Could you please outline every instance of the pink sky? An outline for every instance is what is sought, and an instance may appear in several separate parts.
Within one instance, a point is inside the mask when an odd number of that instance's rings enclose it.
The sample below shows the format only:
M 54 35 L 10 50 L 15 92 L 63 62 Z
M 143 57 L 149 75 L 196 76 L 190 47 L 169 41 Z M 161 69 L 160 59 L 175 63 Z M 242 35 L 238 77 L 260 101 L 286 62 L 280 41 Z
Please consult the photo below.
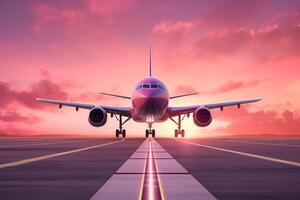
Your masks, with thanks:
M 113 136 L 118 122 L 109 118 L 106 126 L 99 128 L 91 127 L 87 121 L 88 111 L 82 109 L 77 113 L 74 109 L 64 107 L 61 111 L 55 106 L 34 102 L 36 97 L 79 101 L 106 105 L 125 106 L 131 105 L 129 100 L 100 96 L 98 92 L 111 92 L 130 96 L 134 85 L 140 79 L 147 76 L 148 49 L 150 42 L 153 47 L 153 75 L 163 81 L 167 86 L 171 95 L 197 91 L 199 95 L 170 101 L 170 105 L 187 105 L 261 97 L 263 101 L 240 109 L 232 108 L 222 111 L 213 111 L 213 121 L 210 127 L 200 128 L 193 124 L 192 118 L 185 120 L 183 125 L 189 137 L 196 137 L 241 134 L 251 135 L 260 134 L 275 134 L 279 135 L 294 134 L 300 135 L 300 1 L 194 1 L 157 1 L 118 0 L 58 1 L 2 1 L 0 7 L 0 107 L 0 134 L 15 135 L 77 134 L 99 136 Z M 144 136 L 145 124 L 136 123 L 131 121 L 125 125 L 129 136 Z M 172 136 L 176 125 L 169 121 L 162 124 L 156 124 L 155 128 L 160 136 Z

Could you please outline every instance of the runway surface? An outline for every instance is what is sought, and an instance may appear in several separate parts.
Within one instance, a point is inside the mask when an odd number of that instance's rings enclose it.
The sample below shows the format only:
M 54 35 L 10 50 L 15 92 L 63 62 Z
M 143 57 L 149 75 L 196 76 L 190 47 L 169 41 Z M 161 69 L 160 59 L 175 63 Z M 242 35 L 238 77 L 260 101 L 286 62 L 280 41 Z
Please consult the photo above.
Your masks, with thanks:
M 238 138 L 196 139 L 146 139 L 86 139 L 66 138 L 62 139 L 46 138 L 0 138 L 0 199 L 152 199 L 286 199 L 300 199 L 300 139 L 256 139 Z

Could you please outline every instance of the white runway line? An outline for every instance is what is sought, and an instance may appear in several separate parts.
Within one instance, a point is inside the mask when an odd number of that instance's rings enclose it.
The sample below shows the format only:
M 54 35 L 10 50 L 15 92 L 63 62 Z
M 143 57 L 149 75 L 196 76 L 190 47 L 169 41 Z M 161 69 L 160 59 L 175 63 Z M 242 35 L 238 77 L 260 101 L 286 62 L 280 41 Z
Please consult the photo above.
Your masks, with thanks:
M 16 161 L 8 163 L 0 164 L 0 169 L 4 169 L 10 167 L 12 167 L 34 162 L 48 159 L 61 156 L 75 153 L 88 150 L 97 148 L 113 144 L 121 142 L 122 142 L 126 139 L 122 139 L 122 140 L 106 143 L 98 145 L 82 148 L 68 151 L 57 153 L 52 154 L 48 155 L 35 157 L 33 158 Z
M 151 139 L 155 163 L 157 167 L 157 172 L 159 180 L 159 184 L 162 194 L 162 199 L 179 200 L 216 200 L 216 198 L 205 188 L 181 165 L 157 142 L 155 140 Z M 93 195 L 92 200 L 107 199 L 113 200 L 122 199 L 137 199 L 141 200 L 144 186 L 145 168 L 147 159 L 148 143 L 148 139 L 146 139 L 140 147 L 136 151 L 98 191 Z M 142 169 L 142 173 L 140 173 Z
M 220 151 L 227 152 L 244 156 L 255 158 L 263 160 L 271 161 L 274 162 L 288 165 L 296 167 L 300 167 L 300 163 L 298 162 L 286 160 L 276 158 L 265 156 L 263 156 L 255 154 L 243 152 L 226 149 L 212 146 L 206 145 L 204 145 L 187 141 L 185 141 L 175 140 L 177 141 L 186 143 L 201 147 L 212 149 Z
M 1 146 L 0 144 L 0 148 L 8 148 L 23 147 L 41 146 L 55 144 L 62 144 L 66 143 L 81 142 L 85 140 L 75 140 L 77 141 L 71 140 L 73 141 L 65 141 L 53 142 L 39 143 L 23 144 L 9 145 Z
M 92 196 L 91 200 L 120 200 L 124 199 L 133 200 L 138 199 L 138 198 L 140 191 L 141 179 L 142 181 L 143 174 L 134 174 L 136 175 L 128 174 L 114 174 L 96 193 Z
M 181 199 L 188 200 L 216 200 L 216 198 L 199 182 L 190 174 L 188 172 L 184 167 L 174 159 L 156 159 L 157 169 L 158 167 L 158 173 L 160 180 L 162 189 L 163 189 L 165 199 L 176 200 L 183 200 Z M 164 151 L 164 156 L 168 155 L 168 157 L 172 157 L 167 151 L 160 146 L 158 142 L 154 141 L 152 142 L 158 146 L 153 148 L 158 148 Z
M 209 191 L 206 190 L 192 175 L 188 174 L 161 174 L 160 177 L 164 191 L 165 199 L 168 200 L 210 200 L 217 199 L 211 195 Z
M 275 146 L 290 147 L 300 147 L 300 145 L 290 144 L 285 144 L 273 143 L 265 142 L 261 142 L 241 141 L 229 140 L 225 140 L 223 141 L 238 143 L 253 144 L 259 144 L 264 145 Z
M 126 173 L 128 174 L 133 173 L 142 173 L 140 174 L 144 173 L 144 171 L 145 159 L 131 159 L 133 158 L 129 159 L 119 168 L 121 169 L 118 169 L 116 173 L 121 173 L 125 174 Z
M 146 157 L 139 159 L 134 159 L 137 157 L 141 158 L 144 154 L 148 149 L 148 142 L 149 141 L 145 140 L 136 151 L 117 171 L 96 193 L 92 196 L 91 200 L 112 200 L 127 199 L 131 200 L 138 199 L 140 193 L 141 187 L 141 182 L 142 184 L 145 169 Z M 139 174 L 132 174 L 134 173 L 141 173 Z M 137 160 L 139 162 L 133 162 Z M 125 173 L 123 174 L 117 174 L 119 173 Z M 138 152 L 143 152 L 142 154 Z

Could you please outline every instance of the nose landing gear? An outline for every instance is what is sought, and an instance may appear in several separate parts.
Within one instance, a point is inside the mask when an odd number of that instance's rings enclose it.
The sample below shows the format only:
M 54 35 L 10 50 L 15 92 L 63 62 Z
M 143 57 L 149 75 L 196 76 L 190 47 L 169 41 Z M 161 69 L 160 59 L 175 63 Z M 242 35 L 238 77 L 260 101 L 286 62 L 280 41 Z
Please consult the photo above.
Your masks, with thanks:
M 181 135 L 181 137 L 185 137 L 185 130 L 183 129 L 181 130 L 175 129 L 175 137 L 178 137 L 178 135 Z
M 148 123 L 149 129 L 146 129 L 145 134 L 145 136 L 148 138 L 150 134 L 154 139 L 155 135 L 155 129 L 152 129 L 152 123 Z
M 153 139 L 155 136 L 155 130 L 153 129 L 148 130 L 150 129 L 146 129 L 145 134 L 146 137 L 149 137 L 149 135 L 152 135 Z

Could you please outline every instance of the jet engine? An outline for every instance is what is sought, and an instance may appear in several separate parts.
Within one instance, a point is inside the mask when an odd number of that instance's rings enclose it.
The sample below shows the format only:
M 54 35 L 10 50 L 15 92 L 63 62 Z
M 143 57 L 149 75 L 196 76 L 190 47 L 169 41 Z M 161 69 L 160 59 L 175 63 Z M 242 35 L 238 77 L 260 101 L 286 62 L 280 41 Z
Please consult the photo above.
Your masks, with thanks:
M 211 122 L 212 120 L 212 116 L 210 110 L 205 107 L 199 107 L 194 111 L 193 115 L 193 119 L 195 124 L 200 127 L 204 127 L 208 126 Z
M 96 107 L 92 109 L 89 114 L 88 120 L 91 125 L 95 127 L 100 127 L 106 124 L 107 120 L 107 114 L 105 110 L 101 107 Z

